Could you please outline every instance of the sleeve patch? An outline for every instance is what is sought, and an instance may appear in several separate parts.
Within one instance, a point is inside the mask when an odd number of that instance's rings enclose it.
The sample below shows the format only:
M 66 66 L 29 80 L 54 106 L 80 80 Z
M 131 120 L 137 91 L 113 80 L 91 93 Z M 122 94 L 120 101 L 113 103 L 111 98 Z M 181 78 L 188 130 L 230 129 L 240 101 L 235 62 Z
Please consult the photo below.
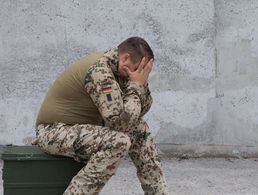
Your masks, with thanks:
M 102 84 L 102 88 L 101 88 L 103 93 L 105 94 L 109 94 L 113 91 L 112 88 L 112 83 L 110 82 L 106 82 Z
M 106 94 L 107 99 L 109 102 L 112 101 L 112 96 L 109 92 L 108 94 Z
M 102 93 L 106 95 L 106 99 L 108 102 L 112 102 L 113 98 L 112 99 L 112 94 L 111 94 L 113 91 L 112 87 L 112 83 L 113 82 L 107 81 L 103 83 L 102 82 L 101 89 Z

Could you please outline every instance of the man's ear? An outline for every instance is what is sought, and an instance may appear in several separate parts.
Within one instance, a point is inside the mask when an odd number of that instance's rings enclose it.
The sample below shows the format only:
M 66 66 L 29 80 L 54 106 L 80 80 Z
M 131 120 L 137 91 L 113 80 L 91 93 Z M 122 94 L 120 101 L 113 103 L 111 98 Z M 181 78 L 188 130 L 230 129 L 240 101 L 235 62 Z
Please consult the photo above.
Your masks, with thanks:
M 129 60 L 130 60 L 130 54 L 128 53 L 123 53 L 121 56 L 121 60 L 124 64 L 125 63 Z

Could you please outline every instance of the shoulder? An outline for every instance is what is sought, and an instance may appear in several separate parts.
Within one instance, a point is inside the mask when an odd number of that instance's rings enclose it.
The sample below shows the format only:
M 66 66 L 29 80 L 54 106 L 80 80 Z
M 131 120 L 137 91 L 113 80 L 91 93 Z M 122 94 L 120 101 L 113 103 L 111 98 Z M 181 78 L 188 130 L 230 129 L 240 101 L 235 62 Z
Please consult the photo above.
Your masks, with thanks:
M 87 72 L 85 78 L 85 84 L 87 84 L 89 82 L 102 82 L 104 79 L 104 81 L 109 80 L 114 78 L 114 76 L 110 67 L 107 61 L 107 58 L 103 56 L 94 62 Z

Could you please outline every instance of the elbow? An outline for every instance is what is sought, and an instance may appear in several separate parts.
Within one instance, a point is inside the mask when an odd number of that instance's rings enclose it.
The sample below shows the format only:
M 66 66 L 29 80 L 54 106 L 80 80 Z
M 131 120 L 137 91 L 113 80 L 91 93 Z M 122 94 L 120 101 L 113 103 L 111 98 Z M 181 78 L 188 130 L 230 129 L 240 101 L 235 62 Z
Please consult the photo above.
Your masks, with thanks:
M 138 121 L 139 117 L 139 115 L 124 113 L 119 114 L 121 115 L 111 116 L 104 118 L 105 123 L 105 127 L 106 126 L 112 129 L 119 131 L 126 132 L 130 131 L 131 127 Z

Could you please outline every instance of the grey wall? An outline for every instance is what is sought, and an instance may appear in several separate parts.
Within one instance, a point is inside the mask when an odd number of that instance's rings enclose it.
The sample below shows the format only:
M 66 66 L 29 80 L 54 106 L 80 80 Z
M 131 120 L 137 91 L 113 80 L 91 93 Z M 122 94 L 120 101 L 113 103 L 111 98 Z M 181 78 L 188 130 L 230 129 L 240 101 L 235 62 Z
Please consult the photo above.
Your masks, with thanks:
M 258 155 L 258 0 L 168 0 L 160 1 L 148 0 L 144 1 L 128 0 L 69 1 L 57 0 L 0 0 L 0 68 L 1 72 L 0 93 L 0 144 L 28 144 L 34 136 L 34 121 L 41 103 L 48 88 L 59 73 L 63 71 L 70 63 L 91 52 L 110 48 L 117 45 L 126 38 L 135 35 L 144 37 L 151 44 L 156 56 L 156 63 L 150 79 L 150 85 L 153 92 L 154 102 L 152 109 L 146 117 L 162 151 L 177 154 L 188 153 L 194 155 Z

